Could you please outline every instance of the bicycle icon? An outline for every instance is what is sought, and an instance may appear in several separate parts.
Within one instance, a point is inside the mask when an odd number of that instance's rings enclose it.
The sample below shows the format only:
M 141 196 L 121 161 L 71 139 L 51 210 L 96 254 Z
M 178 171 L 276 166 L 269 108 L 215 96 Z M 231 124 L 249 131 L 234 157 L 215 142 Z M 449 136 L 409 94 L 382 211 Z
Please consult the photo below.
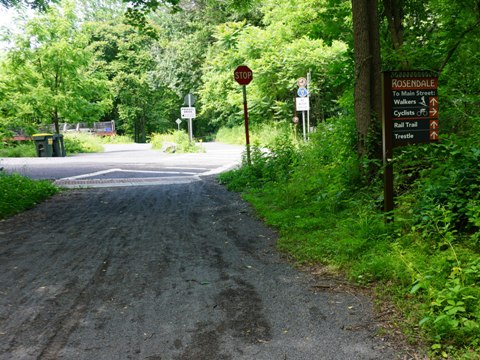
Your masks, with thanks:
M 428 112 L 426 108 L 424 108 L 420 109 L 417 113 L 417 116 L 428 116 Z

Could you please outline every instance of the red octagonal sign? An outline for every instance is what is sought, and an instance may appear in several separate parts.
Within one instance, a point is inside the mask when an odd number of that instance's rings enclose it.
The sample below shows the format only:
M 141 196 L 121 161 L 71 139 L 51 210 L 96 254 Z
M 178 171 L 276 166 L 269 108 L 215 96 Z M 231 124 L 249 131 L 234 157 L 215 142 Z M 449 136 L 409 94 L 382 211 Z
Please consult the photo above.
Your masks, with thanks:
M 235 69 L 234 74 L 235 81 L 241 85 L 247 85 L 252 81 L 253 77 L 253 72 L 248 66 L 242 65 L 240 66 L 239 66 Z

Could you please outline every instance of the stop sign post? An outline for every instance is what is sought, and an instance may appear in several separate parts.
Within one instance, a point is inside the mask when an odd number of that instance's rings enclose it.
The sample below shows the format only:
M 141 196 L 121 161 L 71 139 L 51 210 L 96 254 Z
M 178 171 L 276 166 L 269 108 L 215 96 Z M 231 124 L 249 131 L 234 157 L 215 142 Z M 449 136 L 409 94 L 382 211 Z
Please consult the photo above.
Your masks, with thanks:
M 246 86 L 252 81 L 253 77 L 253 72 L 248 66 L 242 65 L 236 68 L 234 72 L 234 79 L 238 84 L 242 85 L 243 91 L 244 109 L 245 127 L 246 139 L 247 157 L 247 161 L 249 165 L 251 164 L 250 149 L 250 145 L 248 123 L 248 111 L 246 91 Z

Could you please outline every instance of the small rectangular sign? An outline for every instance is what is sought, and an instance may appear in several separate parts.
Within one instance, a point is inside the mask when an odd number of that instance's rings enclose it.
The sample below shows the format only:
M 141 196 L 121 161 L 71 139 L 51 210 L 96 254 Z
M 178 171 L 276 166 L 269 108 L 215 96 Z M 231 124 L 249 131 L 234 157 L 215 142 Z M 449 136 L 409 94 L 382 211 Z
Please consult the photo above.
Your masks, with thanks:
M 296 100 L 296 110 L 299 111 L 308 111 L 310 110 L 309 101 L 309 97 L 297 97 Z
M 194 107 L 181 107 L 181 118 L 192 119 L 196 117 L 196 108 Z

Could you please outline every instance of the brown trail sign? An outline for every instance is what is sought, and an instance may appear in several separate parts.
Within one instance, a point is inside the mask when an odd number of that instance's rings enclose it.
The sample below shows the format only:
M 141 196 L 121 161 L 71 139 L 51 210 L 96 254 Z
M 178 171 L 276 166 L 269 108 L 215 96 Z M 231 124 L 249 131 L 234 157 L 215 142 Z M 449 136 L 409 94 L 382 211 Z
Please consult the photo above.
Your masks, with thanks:
M 382 124 L 383 146 L 383 161 L 385 166 L 384 179 L 385 183 L 384 200 L 384 210 L 388 213 L 392 211 L 394 207 L 393 180 L 393 167 L 392 163 L 394 147 L 422 143 L 429 143 L 433 141 L 438 141 L 438 129 L 439 125 L 438 116 L 438 78 L 430 72 L 422 71 L 392 71 L 383 73 L 383 109 Z

